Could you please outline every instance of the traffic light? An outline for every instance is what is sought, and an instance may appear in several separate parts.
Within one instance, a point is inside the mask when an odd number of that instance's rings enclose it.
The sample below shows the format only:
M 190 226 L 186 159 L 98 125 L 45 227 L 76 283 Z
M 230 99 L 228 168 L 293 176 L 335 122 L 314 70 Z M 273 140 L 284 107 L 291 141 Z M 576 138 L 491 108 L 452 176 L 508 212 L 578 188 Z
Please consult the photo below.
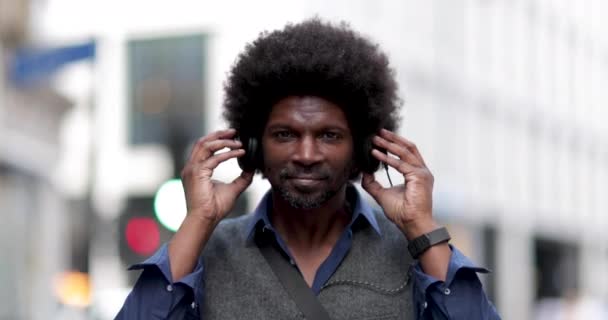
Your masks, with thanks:
M 129 197 L 125 208 L 119 218 L 120 250 L 120 256 L 125 266 L 129 266 L 143 261 L 156 252 L 162 244 L 168 242 L 173 234 L 178 230 L 187 213 L 186 203 L 183 186 L 180 179 L 170 179 L 161 185 L 153 196 L 137 197 Z M 237 199 L 233 209 L 227 217 L 234 217 L 246 213 L 248 206 L 248 196 L 246 192 Z M 130 274 L 132 283 L 136 279 Z
M 151 145 L 167 147 L 173 161 L 173 172 L 171 176 L 177 178 L 185 164 L 188 146 L 204 134 L 206 110 L 204 103 L 204 98 L 207 38 L 204 34 L 185 34 L 176 36 L 130 40 L 127 47 L 128 69 L 127 89 L 129 114 L 128 136 L 129 146 L 134 148 Z M 171 179 L 160 186 L 156 194 L 150 194 L 145 197 L 129 197 L 119 220 L 120 255 L 124 264 L 129 265 L 143 261 L 157 250 L 161 244 L 167 242 L 181 224 L 186 215 L 185 199 L 180 179 Z
M 169 240 L 173 232 L 161 227 L 155 217 L 154 208 L 154 197 L 130 197 L 119 219 L 119 253 L 123 263 L 127 266 L 144 261 L 160 248 L 161 244 Z

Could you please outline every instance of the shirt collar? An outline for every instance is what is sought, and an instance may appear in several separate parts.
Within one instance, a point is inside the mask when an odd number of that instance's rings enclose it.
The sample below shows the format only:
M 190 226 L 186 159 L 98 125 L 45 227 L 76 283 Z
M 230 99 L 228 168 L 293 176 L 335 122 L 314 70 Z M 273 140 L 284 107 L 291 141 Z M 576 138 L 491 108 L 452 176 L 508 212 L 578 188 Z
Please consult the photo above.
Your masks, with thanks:
M 352 220 L 349 225 L 349 229 L 356 221 L 361 220 L 365 221 L 375 230 L 378 235 L 381 235 L 381 231 L 372 208 L 363 198 L 357 189 L 350 183 L 347 187 L 347 198 L 352 203 L 354 203 Z M 272 207 L 272 194 L 270 190 L 263 196 L 256 208 L 252 213 L 253 217 L 246 229 L 247 239 L 248 243 L 252 241 L 256 231 L 259 229 L 265 228 L 274 231 L 274 229 L 270 221 L 268 214 Z

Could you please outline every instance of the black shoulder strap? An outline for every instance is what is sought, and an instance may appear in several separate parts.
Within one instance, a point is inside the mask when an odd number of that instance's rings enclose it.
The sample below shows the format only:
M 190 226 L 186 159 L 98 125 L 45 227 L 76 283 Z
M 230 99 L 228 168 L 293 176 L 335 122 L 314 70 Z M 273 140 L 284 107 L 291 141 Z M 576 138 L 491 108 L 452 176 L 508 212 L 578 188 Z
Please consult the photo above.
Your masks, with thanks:
M 272 247 L 271 243 L 265 239 L 260 239 L 256 237 L 256 243 L 262 254 L 290 296 L 295 302 L 298 307 L 308 320 L 331 320 L 326 310 L 321 304 L 308 286 L 304 279 L 297 269 L 288 262 L 281 255 L 276 249 Z

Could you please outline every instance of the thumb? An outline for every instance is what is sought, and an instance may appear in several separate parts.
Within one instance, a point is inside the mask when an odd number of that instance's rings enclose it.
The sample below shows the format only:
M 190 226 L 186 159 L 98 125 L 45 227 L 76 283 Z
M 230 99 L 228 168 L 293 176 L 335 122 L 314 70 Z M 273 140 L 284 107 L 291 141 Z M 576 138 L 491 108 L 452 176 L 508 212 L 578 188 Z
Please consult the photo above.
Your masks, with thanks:
M 240 176 L 239 176 L 232 181 L 229 185 L 229 191 L 234 193 L 237 196 L 245 190 L 252 182 L 254 174 L 254 172 L 249 172 L 243 171 Z
M 371 174 L 367 173 L 363 173 L 362 176 L 362 182 L 361 184 L 364 190 L 365 190 L 378 202 L 379 202 L 382 192 L 383 188 L 381 184 L 375 180 L 375 177 Z

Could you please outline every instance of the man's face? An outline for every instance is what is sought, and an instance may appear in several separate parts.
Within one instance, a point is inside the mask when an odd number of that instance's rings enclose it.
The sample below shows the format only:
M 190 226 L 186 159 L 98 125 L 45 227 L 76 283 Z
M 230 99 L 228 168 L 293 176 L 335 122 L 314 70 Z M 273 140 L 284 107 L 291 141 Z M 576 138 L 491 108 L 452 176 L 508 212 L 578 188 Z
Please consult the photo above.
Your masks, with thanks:
M 309 209 L 318 207 L 334 196 L 347 183 L 354 168 L 353 138 L 344 112 L 334 103 L 316 96 L 289 96 L 276 103 L 272 109 L 262 136 L 262 143 L 264 158 L 264 174 L 274 190 L 280 194 L 282 198 L 296 208 Z

